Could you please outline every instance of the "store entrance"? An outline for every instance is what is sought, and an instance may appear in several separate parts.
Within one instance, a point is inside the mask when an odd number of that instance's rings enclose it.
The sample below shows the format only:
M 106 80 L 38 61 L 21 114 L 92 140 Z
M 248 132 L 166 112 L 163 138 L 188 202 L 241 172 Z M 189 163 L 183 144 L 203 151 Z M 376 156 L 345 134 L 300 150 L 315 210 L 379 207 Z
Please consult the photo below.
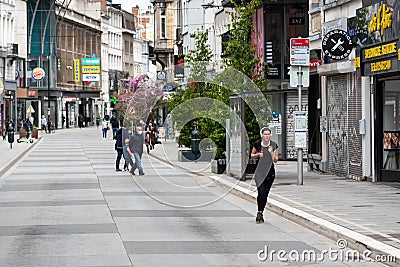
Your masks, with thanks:
M 379 136 L 382 138 L 382 145 L 379 151 L 382 151 L 381 172 L 381 181 L 400 181 L 400 109 L 400 79 L 395 80 L 387 80 L 382 82 L 383 87 L 382 112 L 382 130 Z

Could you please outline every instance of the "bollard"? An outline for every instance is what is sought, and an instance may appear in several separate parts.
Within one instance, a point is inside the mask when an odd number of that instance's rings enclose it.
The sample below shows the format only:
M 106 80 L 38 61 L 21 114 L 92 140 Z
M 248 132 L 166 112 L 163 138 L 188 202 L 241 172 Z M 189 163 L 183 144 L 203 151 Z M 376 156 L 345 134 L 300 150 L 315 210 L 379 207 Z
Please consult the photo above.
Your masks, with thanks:
M 192 132 L 191 146 L 191 150 L 195 157 L 195 160 L 197 160 L 199 156 L 200 152 L 200 148 L 199 146 L 200 142 L 199 135 L 200 137 L 200 133 L 197 129 L 197 126 Z
M 12 146 L 14 142 L 14 128 L 10 125 L 9 125 L 7 130 L 8 136 L 8 142 L 10 143 L 10 147 L 12 150 Z

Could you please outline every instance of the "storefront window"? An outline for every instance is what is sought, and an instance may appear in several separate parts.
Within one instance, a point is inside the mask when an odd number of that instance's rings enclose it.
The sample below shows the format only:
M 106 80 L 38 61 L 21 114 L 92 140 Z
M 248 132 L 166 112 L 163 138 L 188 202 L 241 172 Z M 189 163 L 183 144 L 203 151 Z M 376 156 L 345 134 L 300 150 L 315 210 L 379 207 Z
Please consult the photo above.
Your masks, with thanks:
M 384 143 L 383 164 L 383 169 L 392 170 L 400 170 L 400 103 L 400 80 L 393 80 L 391 81 L 386 81 L 385 84 L 384 111 L 383 109 L 383 131 L 384 129 L 383 137 Z

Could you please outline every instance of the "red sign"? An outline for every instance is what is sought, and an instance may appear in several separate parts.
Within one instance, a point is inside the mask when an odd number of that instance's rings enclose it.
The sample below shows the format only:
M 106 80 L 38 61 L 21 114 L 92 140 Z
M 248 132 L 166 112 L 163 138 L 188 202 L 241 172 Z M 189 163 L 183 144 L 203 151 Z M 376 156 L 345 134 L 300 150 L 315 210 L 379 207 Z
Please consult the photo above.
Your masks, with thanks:
M 292 38 L 290 39 L 291 45 L 292 46 L 309 46 L 309 39 L 307 38 Z
M 28 97 L 37 97 L 37 91 L 35 90 L 29 90 L 28 93 Z
M 310 70 L 317 68 L 318 66 L 322 64 L 322 61 L 320 60 L 310 60 Z

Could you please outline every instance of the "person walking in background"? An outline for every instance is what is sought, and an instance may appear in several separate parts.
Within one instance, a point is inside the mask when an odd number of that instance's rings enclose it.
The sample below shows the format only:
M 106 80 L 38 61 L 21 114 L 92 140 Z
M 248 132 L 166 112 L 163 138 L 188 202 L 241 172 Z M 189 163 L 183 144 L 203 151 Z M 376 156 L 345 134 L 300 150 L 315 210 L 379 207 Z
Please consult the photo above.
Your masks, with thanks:
M 51 121 L 51 117 L 52 116 L 48 115 L 47 122 L 47 133 L 50 134 L 51 132 L 51 126 L 52 128 L 51 124 L 52 125 Z
M 107 137 L 107 133 L 109 126 L 108 120 L 107 122 L 105 119 L 106 118 L 103 118 L 102 125 L 102 135 L 103 139 L 106 139 Z
M 114 115 L 113 114 L 110 120 L 111 125 L 113 133 L 113 138 L 114 140 L 117 131 L 119 127 L 119 123 L 117 119 L 116 119 Z
M 96 120 L 96 125 L 98 129 L 100 125 L 100 117 L 97 117 Z
M 274 163 L 278 163 L 278 147 L 276 143 L 270 140 L 271 136 L 271 129 L 265 127 L 260 130 L 261 139 L 257 140 L 254 145 L 251 152 L 251 159 L 259 158 L 258 166 L 255 172 L 254 177 L 257 187 L 258 193 L 257 200 L 258 210 L 256 218 L 256 223 L 264 223 L 263 212 L 267 202 L 267 198 L 270 190 L 275 178 L 275 170 Z
M 44 128 L 45 132 L 46 134 L 47 132 L 47 118 L 46 120 L 45 115 L 42 115 L 41 122 L 41 128 L 42 132 Z
M 143 152 L 143 136 L 142 127 L 137 125 L 135 133 L 130 137 L 129 142 L 129 148 L 133 154 L 135 159 L 135 162 L 131 170 L 131 174 L 135 176 L 135 171 L 137 167 L 139 171 L 139 175 L 144 175 L 143 169 L 142 167 L 141 160 Z
M 82 114 L 79 114 L 78 119 L 78 124 L 79 128 L 82 128 L 83 126 L 84 119 Z
M 123 141 L 122 134 L 122 128 L 120 129 L 118 129 L 114 138 L 116 140 L 115 145 L 115 150 L 117 151 L 116 166 L 116 171 L 121 171 L 121 169 L 119 167 L 120 163 L 123 153 L 123 144 L 122 139 Z

